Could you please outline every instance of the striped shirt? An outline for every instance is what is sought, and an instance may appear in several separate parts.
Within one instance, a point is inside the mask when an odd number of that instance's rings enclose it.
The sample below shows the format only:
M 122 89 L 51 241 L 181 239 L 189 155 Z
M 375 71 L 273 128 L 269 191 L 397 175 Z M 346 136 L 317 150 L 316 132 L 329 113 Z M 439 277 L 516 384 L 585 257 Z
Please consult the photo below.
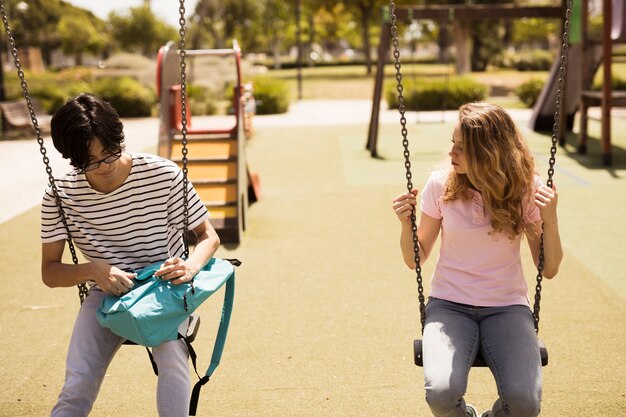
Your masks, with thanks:
M 176 256 L 182 256 L 184 248 L 181 232 L 184 226 L 183 183 L 182 171 L 173 162 L 153 155 L 133 153 L 130 174 L 122 185 L 110 193 L 103 193 L 92 189 L 84 174 L 72 172 L 55 181 L 74 243 L 87 260 L 106 263 L 126 271 L 139 268 Z M 41 213 L 41 236 L 44 243 L 67 239 L 67 232 L 59 214 L 52 189 L 49 187 L 44 194 Z M 190 230 L 201 224 L 209 215 L 189 181 L 188 194 L 188 226 Z

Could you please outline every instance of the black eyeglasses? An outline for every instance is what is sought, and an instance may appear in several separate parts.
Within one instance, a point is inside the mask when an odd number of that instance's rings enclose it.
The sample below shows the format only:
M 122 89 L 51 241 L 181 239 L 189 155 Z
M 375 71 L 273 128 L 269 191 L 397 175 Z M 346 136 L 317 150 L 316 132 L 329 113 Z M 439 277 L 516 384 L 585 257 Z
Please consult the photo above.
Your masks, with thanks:
M 77 173 L 86 173 L 98 169 L 102 163 L 110 164 L 121 158 L 123 152 L 120 150 L 98 161 L 93 162 L 86 166 L 85 168 L 77 170 Z

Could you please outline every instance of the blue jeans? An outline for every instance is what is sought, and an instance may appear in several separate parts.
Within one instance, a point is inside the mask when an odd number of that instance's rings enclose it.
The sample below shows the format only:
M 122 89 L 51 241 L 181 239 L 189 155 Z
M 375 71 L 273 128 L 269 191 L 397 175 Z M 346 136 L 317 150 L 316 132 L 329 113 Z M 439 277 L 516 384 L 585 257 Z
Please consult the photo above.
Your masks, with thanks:
M 96 309 L 100 306 L 105 295 L 100 289 L 92 288 L 81 306 L 75 324 L 68 351 L 65 382 L 57 402 L 51 413 L 51 417 L 75 417 L 88 416 L 98 393 L 107 368 L 113 357 L 120 347 L 124 340 L 106 328 L 101 327 L 96 317 Z M 190 385 L 187 348 L 183 340 L 168 341 L 151 349 L 159 372 L 157 386 L 157 409 L 160 417 L 188 417 Z M 132 390 L 133 382 L 130 380 L 124 383 Z M 134 364 L 128 364 L 129 369 Z M 110 412 L 115 415 L 115 409 Z
M 500 307 L 476 307 L 447 301 L 430 297 L 426 309 L 426 320 L 423 338 L 423 351 L 426 400 L 435 417 L 465 417 L 465 402 L 463 398 L 467 388 L 469 371 L 479 348 L 495 379 L 499 397 L 492 407 L 490 417 L 537 417 L 540 410 L 542 380 L 540 354 L 531 311 L 527 306 L 519 305 Z

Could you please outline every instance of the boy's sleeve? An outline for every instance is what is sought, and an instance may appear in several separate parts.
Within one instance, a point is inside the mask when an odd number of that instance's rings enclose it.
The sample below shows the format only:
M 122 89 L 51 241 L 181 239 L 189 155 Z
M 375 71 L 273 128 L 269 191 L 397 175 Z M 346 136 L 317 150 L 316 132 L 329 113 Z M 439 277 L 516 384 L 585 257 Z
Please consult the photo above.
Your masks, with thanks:
M 66 240 L 68 236 L 67 231 L 63 223 L 53 194 L 51 189 L 47 189 L 44 195 L 41 206 L 41 231 L 40 231 L 42 243 L 49 243 L 61 240 Z
M 183 175 L 181 170 L 177 168 L 176 173 L 173 179 L 168 204 L 168 214 L 170 222 L 182 226 L 184 213 Z M 188 229 L 191 230 L 200 224 L 209 217 L 209 213 L 193 187 L 191 180 L 188 183 Z

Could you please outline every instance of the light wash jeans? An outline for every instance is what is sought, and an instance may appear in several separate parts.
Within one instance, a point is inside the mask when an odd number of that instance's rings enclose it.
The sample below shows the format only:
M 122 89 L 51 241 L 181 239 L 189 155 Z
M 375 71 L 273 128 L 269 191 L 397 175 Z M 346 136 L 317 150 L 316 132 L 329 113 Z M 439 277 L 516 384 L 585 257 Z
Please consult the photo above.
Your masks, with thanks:
M 99 324 L 95 314 L 105 295 L 100 289 L 92 288 L 81 306 L 75 324 L 69 346 L 66 367 L 65 383 L 59 396 L 58 401 L 51 413 L 51 417 L 73 417 L 88 416 L 98 393 L 108 365 L 124 340 Z M 158 412 L 161 417 L 188 417 L 190 388 L 188 360 L 188 350 L 182 339 L 166 342 L 152 349 L 155 362 L 158 366 L 157 405 Z M 130 387 L 133 381 L 129 381 Z
M 435 417 L 466 417 L 464 396 L 467 388 L 469 371 L 479 348 L 495 379 L 499 397 L 492 407 L 490 417 L 534 417 L 539 416 L 542 384 L 540 354 L 531 311 L 527 306 L 517 305 L 502 307 L 475 307 L 430 297 L 426 309 L 426 320 L 423 338 L 423 367 L 425 379 L 426 400 Z

